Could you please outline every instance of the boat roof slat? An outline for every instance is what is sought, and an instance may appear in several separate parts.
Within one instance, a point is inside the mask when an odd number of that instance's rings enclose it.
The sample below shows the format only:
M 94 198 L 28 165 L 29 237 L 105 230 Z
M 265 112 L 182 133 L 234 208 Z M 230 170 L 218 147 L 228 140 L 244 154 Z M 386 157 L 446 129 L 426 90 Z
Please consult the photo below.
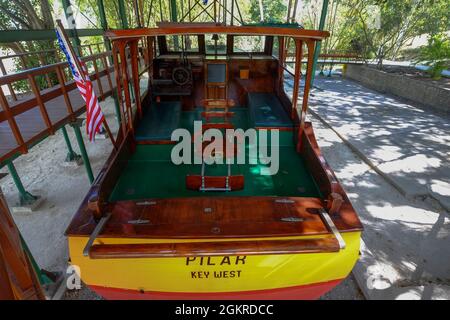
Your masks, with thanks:
M 212 25 L 195 25 L 187 27 L 182 25 L 179 26 L 175 25 L 168 27 L 131 29 L 121 30 L 110 30 L 105 32 L 105 35 L 112 39 L 112 40 L 124 38 L 139 38 L 149 36 L 180 35 L 218 34 L 250 36 L 284 36 L 309 40 L 318 41 L 328 37 L 330 32 L 325 31 L 304 29 L 300 28 L 267 26 L 234 26 Z

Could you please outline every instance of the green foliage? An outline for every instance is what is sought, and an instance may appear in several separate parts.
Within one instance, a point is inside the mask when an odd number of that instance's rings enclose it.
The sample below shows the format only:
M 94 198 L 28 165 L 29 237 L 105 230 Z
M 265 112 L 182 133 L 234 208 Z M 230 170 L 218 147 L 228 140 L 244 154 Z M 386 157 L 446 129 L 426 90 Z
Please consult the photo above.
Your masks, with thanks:
M 360 51 L 367 58 L 375 56 L 381 66 L 383 59 L 394 59 L 399 56 L 400 51 L 412 38 L 425 33 L 435 34 L 450 29 L 450 13 L 448 0 L 346 0 L 336 1 L 330 0 L 329 12 L 333 15 L 333 19 L 329 18 L 326 28 L 331 31 L 332 35 L 329 41 L 329 49 Z M 333 6 L 337 7 L 337 14 L 333 13 Z M 379 25 L 373 22 L 379 20 Z M 375 15 L 378 10 L 379 16 Z
M 263 19 L 261 19 L 259 0 L 252 0 L 250 6 L 249 10 L 250 16 L 250 22 L 258 22 L 262 20 L 265 22 L 272 23 L 280 23 L 285 22 L 286 12 L 287 12 L 287 8 L 285 4 L 286 1 L 278 0 L 262 0 L 263 10 L 263 15 L 264 13 Z
M 418 59 L 417 58 L 416 63 L 420 63 L 429 66 L 428 72 L 434 80 L 440 79 L 442 71 L 446 69 L 449 65 L 450 57 L 450 37 L 444 34 L 436 34 L 429 37 L 427 45 L 421 48 Z

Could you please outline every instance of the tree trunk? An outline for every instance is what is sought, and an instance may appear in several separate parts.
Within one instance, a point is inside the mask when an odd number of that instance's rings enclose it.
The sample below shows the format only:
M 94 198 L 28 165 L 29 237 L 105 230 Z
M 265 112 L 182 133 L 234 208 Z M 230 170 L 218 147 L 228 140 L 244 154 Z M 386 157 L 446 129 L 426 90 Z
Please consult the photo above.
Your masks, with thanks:
M 54 25 L 51 6 L 48 0 L 40 0 L 34 7 L 30 0 L 16 0 L 12 2 L 8 0 L 0 0 L 0 11 L 5 16 L 9 17 L 11 20 L 2 21 L 0 24 L 2 29 L 15 29 L 19 28 L 27 30 L 53 29 Z M 46 40 L 44 41 L 37 41 L 15 42 L 3 44 L 2 47 L 8 48 L 14 51 L 15 54 L 30 52 L 38 50 L 42 50 L 55 49 L 54 40 Z M 32 60 L 33 56 L 29 58 Z

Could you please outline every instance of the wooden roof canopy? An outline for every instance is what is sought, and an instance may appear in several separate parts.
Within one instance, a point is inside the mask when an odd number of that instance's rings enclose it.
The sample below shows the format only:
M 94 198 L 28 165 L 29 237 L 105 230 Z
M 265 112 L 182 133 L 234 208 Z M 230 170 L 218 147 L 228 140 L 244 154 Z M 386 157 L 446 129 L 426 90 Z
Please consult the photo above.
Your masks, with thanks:
M 299 27 L 277 26 L 230 26 L 212 23 L 163 23 L 156 28 L 148 28 L 113 30 L 106 31 L 104 35 L 112 39 L 113 52 L 119 54 L 121 61 L 127 61 L 125 47 L 129 45 L 131 56 L 138 56 L 138 43 L 141 38 L 147 38 L 149 41 L 147 57 L 151 60 L 153 56 L 153 39 L 158 36 L 179 35 L 225 34 L 232 36 L 279 36 L 279 48 L 285 48 L 285 38 L 293 38 L 295 45 L 295 61 L 301 61 L 304 42 L 307 48 L 307 64 L 304 89 L 300 115 L 298 115 L 297 109 L 301 71 L 301 63 L 295 63 L 291 116 L 292 120 L 299 123 L 298 141 L 302 141 L 302 136 L 305 125 L 305 118 L 308 105 L 308 100 L 311 84 L 315 43 L 329 37 L 329 32 L 318 30 L 310 30 Z M 134 84 L 135 96 L 140 96 L 139 79 L 139 71 L 137 59 L 131 59 L 131 68 L 132 74 L 130 79 L 127 70 L 127 63 L 119 63 L 117 55 L 113 54 L 116 80 L 118 87 L 118 97 L 120 106 L 124 101 L 126 108 L 121 108 L 122 116 L 128 115 L 128 124 L 122 123 L 123 138 L 129 130 L 134 131 L 131 108 L 131 96 L 128 90 L 124 90 L 124 100 L 121 94 L 122 88 L 127 88 L 128 81 L 132 80 Z M 142 117 L 141 102 L 139 98 L 136 103 L 139 117 Z M 281 50 L 279 60 L 285 62 L 287 50 Z M 279 73 L 282 74 L 283 66 L 279 66 Z
M 297 38 L 303 40 L 308 40 L 319 41 L 330 36 L 329 31 L 311 30 L 300 28 L 284 27 L 262 26 L 235 26 L 213 25 L 210 24 L 202 25 L 177 24 L 179 25 L 173 25 L 155 28 L 125 29 L 127 30 L 110 30 L 105 32 L 106 36 L 113 40 L 124 38 L 137 38 L 149 36 L 178 35 L 218 34 L 238 35 L 247 36 L 255 36 L 259 35 L 272 36 L 281 36 Z

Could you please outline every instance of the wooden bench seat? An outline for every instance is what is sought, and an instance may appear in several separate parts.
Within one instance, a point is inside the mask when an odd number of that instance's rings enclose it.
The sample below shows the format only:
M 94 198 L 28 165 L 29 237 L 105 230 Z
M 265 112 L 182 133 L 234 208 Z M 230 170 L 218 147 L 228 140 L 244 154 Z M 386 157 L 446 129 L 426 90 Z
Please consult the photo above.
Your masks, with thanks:
M 250 114 L 250 118 L 253 126 L 258 128 L 261 127 L 269 127 L 273 128 L 280 127 L 284 128 L 293 126 L 292 122 L 276 95 L 273 93 L 248 93 L 248 105 Z
M 165 102 L 153 103 L 145 113 L 136 130 L 135 135 L 136 141 L 140 142 L 153 141 L 170 141 L 173 130 L 179 127 L 180 118 L 182 109 L 181 102 L 177 101 L 163 101 Z

